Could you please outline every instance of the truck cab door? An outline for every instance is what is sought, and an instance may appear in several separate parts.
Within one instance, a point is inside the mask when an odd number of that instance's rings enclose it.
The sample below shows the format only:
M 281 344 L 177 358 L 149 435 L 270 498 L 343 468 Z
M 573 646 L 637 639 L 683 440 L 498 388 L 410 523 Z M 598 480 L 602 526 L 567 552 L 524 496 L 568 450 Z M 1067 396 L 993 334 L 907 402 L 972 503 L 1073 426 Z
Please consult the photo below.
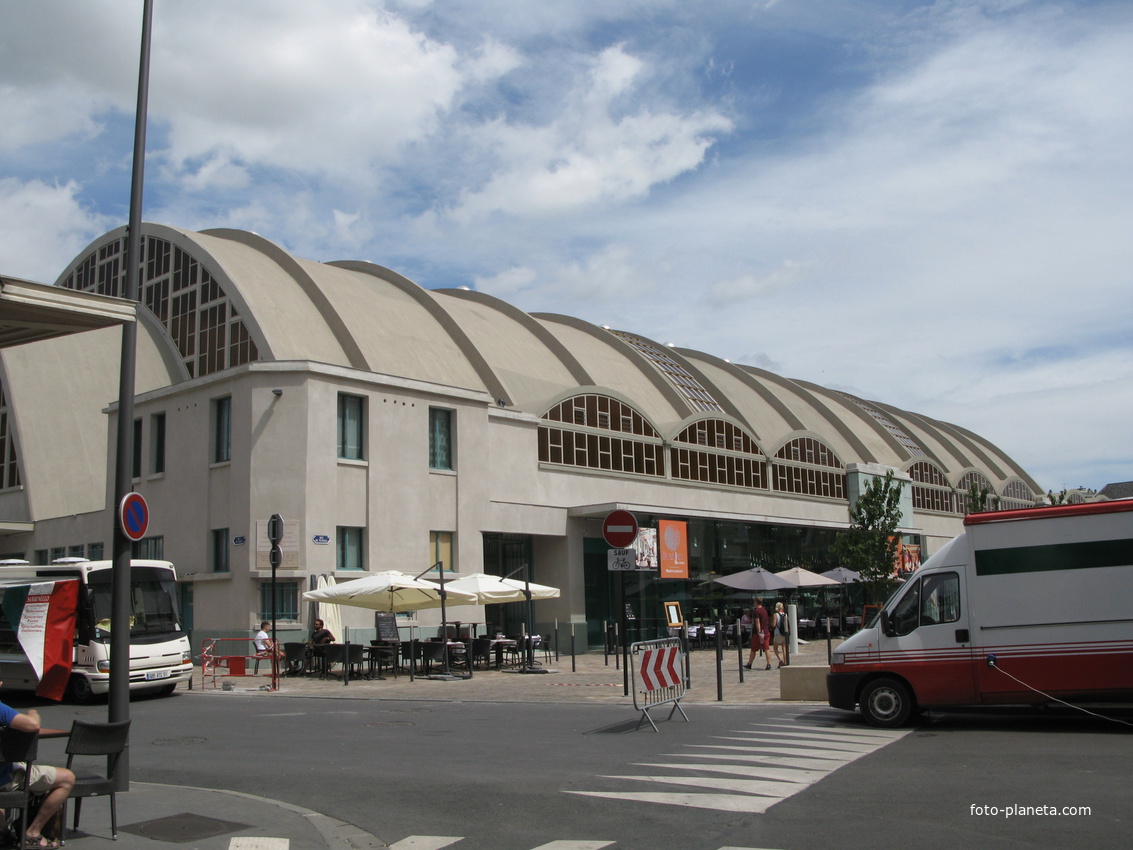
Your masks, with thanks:
M 917 702 L 922 705 L 967 704 L 975 701 L 976 690 L 968 615 L 963 604 L 960 571 L 934 571 L 917 577 L 886 613 L 879 641 L 879 654 L 882 662 L 899 670 L 915 689 Z

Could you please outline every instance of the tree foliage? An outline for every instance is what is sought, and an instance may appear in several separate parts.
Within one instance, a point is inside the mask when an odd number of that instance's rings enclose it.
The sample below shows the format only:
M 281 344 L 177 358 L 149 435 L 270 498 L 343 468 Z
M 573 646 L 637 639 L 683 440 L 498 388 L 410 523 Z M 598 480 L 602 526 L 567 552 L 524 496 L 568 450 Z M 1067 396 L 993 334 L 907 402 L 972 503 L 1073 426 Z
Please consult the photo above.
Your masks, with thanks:
M 861 495 L 850 510 L 851 527 L 839 535 L 834 547 L 834 553 L 845 567 L 858 573 L 865 586 L 867 598 L 873 601 L 883 601 L 894 570 L 900 540 L 896 532 L 901 520 L 900 499 L 904 481 L 895 481 L 891 469 L 884 478 L 876 477 L 870 480 Z
M 1000 498 L 994 495 L 992 489 L 985 487 L 981 488 L 972 482 L 966 495 L 967 513 L 975 513 L 999 510 Z

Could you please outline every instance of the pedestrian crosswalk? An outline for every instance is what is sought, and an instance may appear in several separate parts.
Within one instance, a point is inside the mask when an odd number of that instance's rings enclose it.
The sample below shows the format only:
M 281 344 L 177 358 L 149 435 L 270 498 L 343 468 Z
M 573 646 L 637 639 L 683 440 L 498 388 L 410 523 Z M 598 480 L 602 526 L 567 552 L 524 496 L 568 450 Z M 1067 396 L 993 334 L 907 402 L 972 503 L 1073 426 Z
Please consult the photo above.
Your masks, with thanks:
M 739 813 L 761 813 L 777 803 L 809 787 L 841 767 L 904 736 L 908 731 L 867 729 L 840 724 L 822 712 L 811 711 L 758 723 L 709 739 L 707 743 L 689 744 L 654 761 L 635 763 L 627 774 L 601 776 L 598 789 L 566 793 L 615 800 L 682 806 Z
M 455 844 L 463 839 L 459 837 L 427 836 L 411 836 L 389 846 L 389 850 L 442 850 Z M 576 840 L 556 840 L 531 848 L 531 850 L 603 850 L 603 848 L 615 848 L 618 842 L 612 841 Z M 754 848 L 748 847 L 726 846 L 718 850 L 767 850 L 767 848 Z

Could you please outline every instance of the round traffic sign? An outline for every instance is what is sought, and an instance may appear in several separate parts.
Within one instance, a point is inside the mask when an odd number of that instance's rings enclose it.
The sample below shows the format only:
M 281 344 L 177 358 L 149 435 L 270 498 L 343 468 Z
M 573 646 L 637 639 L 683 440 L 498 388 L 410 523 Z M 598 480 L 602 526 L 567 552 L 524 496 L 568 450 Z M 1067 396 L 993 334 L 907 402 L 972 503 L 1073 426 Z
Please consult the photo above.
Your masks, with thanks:
M 137 542 L 143 539 L 147 531 L 150 517 L 148 506 L 142 495 L 136 492 L 130 492 L 122 500 L 119 507 L 120 528 L 129 540 Z
M 633 514 L 624 510 L 616 510 L 608 514 L 603 523 L 603 536 L 607 543 L 613 548 L 626 548 L 632 545 L 636 539 L 638 531 L 638 523 Z

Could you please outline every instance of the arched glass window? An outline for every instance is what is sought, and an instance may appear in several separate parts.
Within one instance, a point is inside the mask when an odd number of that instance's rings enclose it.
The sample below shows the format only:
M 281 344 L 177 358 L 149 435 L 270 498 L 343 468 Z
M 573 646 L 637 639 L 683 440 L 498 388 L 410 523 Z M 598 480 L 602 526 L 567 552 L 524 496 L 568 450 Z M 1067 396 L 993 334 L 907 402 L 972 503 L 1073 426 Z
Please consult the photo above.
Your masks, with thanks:
M 954 493 L 942 470 L 933 463 L 926 461 L 920 461 L 910 466 L 908 472 L 913 480 L 912 493 L 914 510 L 922 510 L 954 513 Z
M 10 426 L 8 404 L 2 382 L 0 384 L 0 490 L 21 486 L 20 466 L 13 432 Z
M 540 462 L 654 476 L 664 476 L 664 448 L 659 434 L 638 412 L 628 405 L 610 397 L 596 394 L 584 394 L 567 399 L 546 412 L 538 433 Z
M 978 471 L 969 471 L 963 475 L 958 483 L 956 495 L 956 503 L 957 511 L 964 514 L 974 511 L 976 506 L 969 506 L 969 494 L 974 485 L 977 492 L 988 492 L 988 501 L 984 510 L 992 511 L 997 510 L 999 500 L 988 478 Z
M 208 270 L 184 250 L 163 239 L 148 236 L 143 241 L 142 276 L 140 300 L 161 322 L 175 343 L 190 377 L 204 376 L 258 359 L 258 351 L 234 305 Z M 101 247 L 83 260 L 61 285 L 66 288 L 115 296 L 120 296 L 125 290 L 125 237 Z
M 772 485 L 775 490 L 836 499 L 846 499 L 846 479 L 844 466 L 831 449 L 819 440 L 808 437 L 800 437 L 787 442 L 776 454 L 772 466 Z
M 746 432 L 732 423 L 717 419 L 706 419 L 693 423 L 677 435 L 670 449 L 670 466 L 672 477 L 676 479 L 759 489 L 766 489 L 766 462 L 759 448 Z
M 1001 497 L 1001 509 L 1010 510 L 1034 507 L 1036 495 L 1027 484 L 1017 479 L 1007 482 L 1003 489 Z

